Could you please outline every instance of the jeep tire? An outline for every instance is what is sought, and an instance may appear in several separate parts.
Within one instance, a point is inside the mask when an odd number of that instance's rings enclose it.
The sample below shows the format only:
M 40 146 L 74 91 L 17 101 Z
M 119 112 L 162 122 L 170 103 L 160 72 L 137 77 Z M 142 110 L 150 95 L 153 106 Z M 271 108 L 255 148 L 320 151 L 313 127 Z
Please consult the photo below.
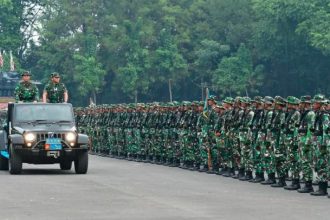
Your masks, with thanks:
M 76 174 L 86 174 L 88 169 L 88 151 L 81 151 L 83 152 L 78 152 L 76 157 L 74 161 L 75 169 Z
M 22 161 L 21 157 L 15 150 L 13 146 L 14 145 L 10 145 L 9 154 L 9 170 L 10 174 L 20 174 L 22 171 Z

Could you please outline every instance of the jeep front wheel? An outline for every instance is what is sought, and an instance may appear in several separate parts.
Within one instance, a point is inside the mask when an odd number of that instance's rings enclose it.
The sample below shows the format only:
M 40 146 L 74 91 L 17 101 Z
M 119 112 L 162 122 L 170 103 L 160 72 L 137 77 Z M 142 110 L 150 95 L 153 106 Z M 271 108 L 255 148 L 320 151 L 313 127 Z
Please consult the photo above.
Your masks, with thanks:
M 74 161 L 75 168 L 75 172 L 78 174 L 86 174 L 88 169 L 88 151 L 82 151 L 84 152 L 79 152 Z
M 9 170 L 10 174 L 20 174 L 22 171 L 22 160 L 20 156 L 15 150 L 13 146 L 14 145 L 10 145 L 10 149 L 9 164 Z

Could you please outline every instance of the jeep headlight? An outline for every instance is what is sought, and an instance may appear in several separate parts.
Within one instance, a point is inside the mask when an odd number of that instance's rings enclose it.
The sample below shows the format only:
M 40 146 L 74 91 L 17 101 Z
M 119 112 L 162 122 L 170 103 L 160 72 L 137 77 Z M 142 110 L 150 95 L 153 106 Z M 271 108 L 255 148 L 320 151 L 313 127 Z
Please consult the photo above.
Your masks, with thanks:
M 76 141 L 76 133 L 72 132 L 67 132 L 69 133 L 66 133 L 65 137 L 66 141 L 71 143 Z
M 25 136 L 24 137 L 25 141 L 30 143 L 35 141 L 36 139 L 36 134 L 32 133 L 27 133 L 23 135 Z

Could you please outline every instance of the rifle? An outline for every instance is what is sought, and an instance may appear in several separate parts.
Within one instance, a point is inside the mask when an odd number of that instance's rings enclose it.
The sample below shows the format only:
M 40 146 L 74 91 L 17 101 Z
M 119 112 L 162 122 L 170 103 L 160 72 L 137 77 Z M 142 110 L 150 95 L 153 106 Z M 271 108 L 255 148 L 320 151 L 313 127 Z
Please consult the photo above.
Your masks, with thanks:
M 208 161 L 208 170 L 211 171 L 213 167 L 212 164 L 211 151 L 210 147 L 207 147 Z

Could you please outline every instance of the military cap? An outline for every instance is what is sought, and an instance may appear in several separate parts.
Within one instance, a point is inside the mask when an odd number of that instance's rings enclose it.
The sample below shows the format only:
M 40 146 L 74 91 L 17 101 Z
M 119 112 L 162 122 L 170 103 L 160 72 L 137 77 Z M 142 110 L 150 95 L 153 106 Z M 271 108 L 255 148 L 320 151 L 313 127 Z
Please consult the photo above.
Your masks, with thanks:
M 28 71 L 23 71 L 21 75 L 22 76 L 31 76 L 31 73 Z
M 242 97 L 240 96 L 236 96 L 234 100 L 233 98 L 234 102 L 240 102 Z
M 255 96 L 252 102 L 260 103 L 264 102 L 263 98 L 260 96 Z
M 286 100 L 282 97 L 280 96 L 276 96 L 275 98 L 275 102 L 276 104 L 285 105 L 286 104 Z
M 184 101 L 183 100 L 182 105 L 186 106 L 190 106 L 192 104 L 188 101 Z
M 52 73 L 51 74 L 52 79 L 54 77 L 60 77 L 60 74 L 56 72 L 54 72 Z
M 216 96 L 214 95 L 209 95 L 208 99 L 206 100 L 215 100 L 216 98 Z
M 224 106 L 220 105 L 215 105 L 214 108 L 225 109 Z
M 297 98 L 293 96 L 288 96 L 287 99 L 287 103 L 295 105 L 298 105 L 300 102 L 301 101 Z
M 251 98 L 247 97 L 242 97 L 241 102 L 249 104 L 251 103 Z
M 301 96 L 300 100 L 302 101 L 300 102 L 307 103 L 311 103 L 312 98 L 311 97 L 310 95 L 304 95 L 306 96 Z
M 313 101 L 315 103 L 324 103 L 325 101 L 325 96 L 321 94 L 318 94 L 314 96 Z
M 233 104 L 234 100 L 232 97 L 226 97 L 224 101 L 223 99 L 223 103 L 232 104 Z
M 267 104 L 271 104 L 275 101 L 274 100 L 273 98 L 269 96 L 265 96 L 264 98 L 264 102 Z

